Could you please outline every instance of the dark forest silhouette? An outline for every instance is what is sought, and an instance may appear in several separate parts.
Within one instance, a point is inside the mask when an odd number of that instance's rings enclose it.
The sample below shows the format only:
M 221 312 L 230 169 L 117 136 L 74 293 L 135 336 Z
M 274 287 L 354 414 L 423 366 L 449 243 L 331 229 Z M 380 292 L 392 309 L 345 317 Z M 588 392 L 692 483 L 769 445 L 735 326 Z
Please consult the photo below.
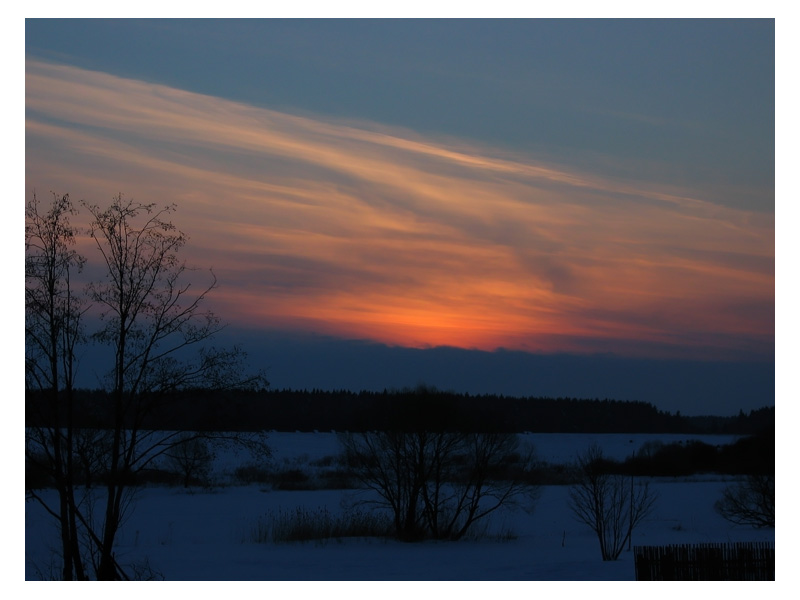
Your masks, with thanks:
M 374 392 L 306 390 L 230 390 L 198 389 L 177 391 L 150 414 L 144 426 L 154 429 L 205 431 L 209 430 L 246 431 L 348 431 L 389 430 L 401 424 L 407 429 L 430 428 L 458 431 L 478 431 L 558 433 L 633 433 L 752 434 L 775 427 L 775 408 L 767 407 L 734 416 L 688 416 L 662 411 L 647 402 L 590 399 L 525 397 L 460 394 L 422 387 L 414 389 Z M 111 417 L 102 390 L 75 390 L 75 423 L 87 427 L 106 428 Z M 37 403 L 37 392 L 28 390 L 26 422 L 28 426 L 45 425 L 47 410 L 43 395 Z

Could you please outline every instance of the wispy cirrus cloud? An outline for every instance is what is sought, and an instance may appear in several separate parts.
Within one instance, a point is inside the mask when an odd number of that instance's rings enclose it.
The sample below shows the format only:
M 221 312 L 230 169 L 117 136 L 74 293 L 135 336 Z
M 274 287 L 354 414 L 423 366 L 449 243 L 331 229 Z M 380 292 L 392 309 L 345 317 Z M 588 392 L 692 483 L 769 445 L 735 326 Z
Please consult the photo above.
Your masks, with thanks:
M 716 356 L 771 355 L 774 336 L 774 216 L 724 207 L 692 198 L 691 190 L 669 190 L 642 182 L 626 182 L 552 166 L 465 143 L 446 143 L 400 131 L 288 114 L 162 86 L 64 66 L 29 60 L 26 67 L 26 176 L 28 190 L 46 188 L 99 202 L 119 191 L 143 201 L 177 202 L 176 223 L 190 235 L 191 263 L 213 266 L 222 284 L 214 300 L 224 318 L 248 326 L 295 328 L 411 346 L 451 345 L 487 349 L 502 347 L 542 351 L 633 351 L 677 355 L 695 351 Z

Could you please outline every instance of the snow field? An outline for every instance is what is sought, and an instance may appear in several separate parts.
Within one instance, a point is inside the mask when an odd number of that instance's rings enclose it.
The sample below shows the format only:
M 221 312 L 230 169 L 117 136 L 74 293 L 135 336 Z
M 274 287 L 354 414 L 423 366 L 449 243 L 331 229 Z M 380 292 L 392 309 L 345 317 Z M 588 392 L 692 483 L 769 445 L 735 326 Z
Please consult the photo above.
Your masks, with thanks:
M 332 513 L 343 511 L 365 497 L 358 490 L 277 491 L 256 484 L 247 486 L 224 486 L 209 490 L 155 487 L 139 489 L 135 506 L 118 537 L 117 558 L 123 564 L 147 560 L 154 571 L 173 581 L 384 581 L 388 580 L 421 581 L 618 581 L 635 579 L 632 552 L 625 551 L 617 562 L 602 562 L 595 533 L 574 519 L 567 506 L 568 486 L 544 486 L 535 504 L 495 513 L 486 530 L 502 536 L 456 542 L 430 542 L 410 544 L 384 539 L 351 539 L 286 544 L 256 543 L 251 538 L 258 521 L 272 511 L 325 507 Z M 714 512 L 713 505 L 728 482 L 720 480 L 653 480 L 650 485 L 659 495 L 655 513 L 634 532 L 633 545 L 741 541 L 775 541 L 775 530 L 757 530 L 730 524 Z M 528 434 L 525 439 L 534 443 L 541 459 L 562 461 L 597 440 L 611 457 L 623 458 L 645 441 L 663 437 L 649 435 L 580 436 Z M 25 579 L 47 577 L 57 543 L 54 521 L 38 505 L 28 502 L 25 515 Z M 272 434 L 269 440 L 274 449 L 274 464 L 315 460 L 338 452 L 336 436 L 330 433 Z M 704 442 L 729 443 L 731 436 L 705 436 Z M 216 466 L 222 473 L 234 464 L 223 455 Z M 502 533 L 512 531 L 514 539 L 503 539 Z

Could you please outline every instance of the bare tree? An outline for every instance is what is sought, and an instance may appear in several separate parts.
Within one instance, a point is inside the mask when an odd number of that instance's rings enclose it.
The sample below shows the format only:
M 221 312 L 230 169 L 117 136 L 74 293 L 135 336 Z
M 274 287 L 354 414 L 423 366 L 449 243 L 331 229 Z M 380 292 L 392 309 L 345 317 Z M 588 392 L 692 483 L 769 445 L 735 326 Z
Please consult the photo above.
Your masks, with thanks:
M 195 272 L 177 258 L 187 238 L 168 220 L 175 206 L 157 208 L 116 197 L 106 209 L 84 203 L 92 218 L 89 234 L 101 256 L 103 277 L 90 283 L 83 297 L 74 292 L 71 277 L 83 267 L 85 259 L 73 250 L 77 232 L 68 219 L 77 212 L 67 195 L 53 197 L 52 206 L 44 212 L 36 197 L 26 205 L 26 417 L 35 425 L 26 427 L 26 463 L 51 478 L 58 492 L 58 506 L 52 506 L 34 489 L 26 489 L 26 497 L 38 501 L 59 522 L 64 579 L 87 579 L 90 566 L 98 579 L 129 578 L 114 557 L 114 540 L 129 507 L 136 475 L 178 445 L 190 445 L 196 439 L 231 440 L 264 457 L 269 450 L 260 434 L 218 434 L 203 432 L 180 437 L 180 432 L 164 432 L 146 428 L 147 420 L 179 393 L 196 388 L 260 387 L 267 384 L 261 375 L 247 376 L 243 364 L 245 354 L 237 348 L 220 349 L 207 345 L 223 325 L 213 313 L 202 308 L 206 295 L 217 286 L 211 272 L 207 283 L 196 290 Z M 114 363 L 103 382 L 108 429 L 83 429 L 74 423 L 74 383 L 78 343 L 84 341 L 82 318 L 89 306 L 100 308 L 102 325 L 92 339 L 108 347 Z M 77 482 L 83 483 L 81 498 L 76 497 Z
M 463 537 L 474 523 L 525 494 L 535 499 L 537 488 L 527 480 L 527 469 L 531 464 L 530 457 L 517 454 L 518 442 L 515 435 L 500 433 L 412 432 L 390 431 L 340 435 L 348 462 L 355 470 L 363 486 L 377 493 L 376 505 L 390 510 L 394 518 L 396 536 L 401 540 L 412 541 L 426 538 L 458 540 Z
M 758 528 L 775 528 L 775 480 L 774 475 L 750 475 L 744 482 L 725 488 L 722 498 L 715 503 L 715 510 L 726 519 L 736 524 L 749 525 Z
M 578 457 L 578 464 L 580 481 L 570 489 L 569 505 L 576 519 L 590 527 L 598 536 L 603 561 L 616 560 L 630 539 L 634 528 L 652 512 L 657 497 L 651 492 L 647 483 L 634 484 L 633 477 L 610 473 L 609 462 L 604 457 L 601 448 L 595 444 Z
M 343 445 L 348 463 L 355 471 L 360 482 L 367 488 L 375 491 L 380 499 L 376 504 L 380 507 L 389 508 L 393 516 L 396 534 L 399 539 L 410 540 L 420 539 L 423 534 L 422 516 L 419 508 L 421 491 L 424 483 L 425 475 L 424 471 L 427 440 L 423 437 L 414 436 L 401 432 L 373 432 L 356 434 L 340 434 L 340 440 Z
M 132 476 L 174 446 L 179 434 L 145 429 L 146 419 L 177 390 L 195 387 L 222 388 L 260 383 L 260 377 L 249 378 L 242 375 L 244 354 L 237 348 L 221 350 L 205 345 L 223 327 L 218 317 L 202 307 L 207 294 L 216 287 L 216 278 L 209 272 L 210 282 L 194 291 L 193 272 L 178 258 L 187 238 L 169 220 L 176 207 L 137 203 L 119 194 L 107 208 L 84 204 L 92 217 L 89 233 L 102 259 L 104 278 L 89 285 L 89 297 L 102 311 L 103 327 L 94 335 L 97 341 L 108 346 L 115 361 L 105 382 L 112 421 L 110 445 L 105 478 L 105 504 L 100 524 L 93 524 L 93 538 L 99 549 L 97 579 L 115 579 L 125 576 L 114 558 L 114 542 L 127 508 L 127 492 Z
M 181 475 L 184 487 L 188 488 L 193 482 L 206 482 L 208 478 L 215 455 L 207 439 L 188 432 L 182 434 L 164 454 L 168 467 L 173 471 Z
M 59 523 L 63 562 L 62 575 L 64 579 L 84 579 L 86 575 L 79 548 L 75 485 L 74 430 L 73 426 L 74 406 L 75 348 L 82 335 L 81 319 L 84 307 L 72 284 L 72 276 L 81 270 L 85 260 L 74 248 L 76 231 L 69 221 L 75 210 L 68 195 L 59 196 L 55 194 L 49 207 L 43 207 L 35 194 L 26 207 L 25 245 L 26 307 L 25 326 L 26 408 L 36 425 L 26 428 L 26 462 L 51 476 L 58 493 L 58 506 L 52 506 L 34 490 L 27 490 L 26 496 L 39 502 Z

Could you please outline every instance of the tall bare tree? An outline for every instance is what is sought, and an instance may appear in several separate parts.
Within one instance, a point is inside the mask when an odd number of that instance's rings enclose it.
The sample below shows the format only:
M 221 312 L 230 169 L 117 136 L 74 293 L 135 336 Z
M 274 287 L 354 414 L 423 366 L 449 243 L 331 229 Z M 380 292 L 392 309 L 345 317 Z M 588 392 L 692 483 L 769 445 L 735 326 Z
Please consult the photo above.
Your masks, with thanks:
M 124 575 L 114 559 L 114 541 L 125 514 L 128 488 L 133 475 L 179 442 L 187 443 L 175 433 L 166 433 L 145 429 L 146 420 L 174 391 L 193 387 L 222 388 L 260 382 L 260 378 L 243 377 L 244 353 L 238 349 L 217 349 L 204 344 L 224 327 L 218 317 L 203 307 L 207 294 L 216 287 L 216 279 L 210 271 L 207 284 L 196 288 L 192 277 L 197 274 L 178 258 L 187 237 L 173 225 L 170 218 L 175 209 L 174 205 L 159 207 L 126 199 L 120 194 L 106 208 L 85 204 L 92 218 L 89 232 L 103 260 L 104 278 L 89 285 L 89 297 L 102 311 L 103 326 L 96 335 L 96 340 L 110 348 L 115 360 L 106 381 L 112 423 L 105 481 L 106 494 L 101 526 L 94 537 L 99 546 L 98 579 L 115 579 Z
M 58 490 L 58 505 L 51 505 L 42 494 L 26 485 L 26 497 L 38 501 L 59 522 L 64 579 L 88 579 L 90 566 L 98 579 L 117 579 L 129 577 L 114 557 L 114 542 L 129 506 L 131 487 L 135 476 L 168 452 L 191 446 L 196 438 L 233 441 L 264 457 L 269 452 L 262 435 L 166 432 L 146 428 L 148 419 L 178 393 L 197 388 L 259 387 L 267 383 L 260 374 L 248 376 L 243 364 L 245 355 L 239 348 L 220 349 L 207 345 L 223 325 L 213 313 L 202 308 L 207 294 L 216 287 L 216 279 L 210 271 L 205 284 L 196 289 L 195 272 L 177 258 L 187 239 L 168 219 L 176 208 L 136 203 L 117 195 L 106 209 L 84 203 L 92 218 L 88 233 L 101 256 L 100 277 L 89 284 L 84 295 L 75 294 L 72 275 L 82 269 L 86 260 L 74 250 L 77 231 L 69 222 L 77 212 L 68 195 L 54 196 L 52 204 L 46 211 L 35 196 L 26 206 L 26 411 L 33 426 L 26 426 L 26 464 L 46 474 Z M 89 306 L 100 310 L 101 326 L 92 338 L 106 347 L 115 360 L 102 383 L 107 402 L 103 406 L 110 429 L 89 429 L 74 422 L 74 385 L 78 344 L 85 340 L 81 321 Z M 78 481 L 83 492 L 77 499 Z
M 633 531 L 653 510 L 656 498 L 649 488 L 647 483 L 634 484 L 633 478 L 611 472 L 610 461 L 606 460 L 600 447 L 594 444 L 578 457 L 579 482 L 570 489 L 569 505 L 576 519 L 590 527 L 597 534 L 603 561 L 616 560 L 631 537 Z
M 73 288 L 73 276 L 82 269 L 85 260 L 75 249 L 76 230 L 69 221 L 75 210 L 68 195 L 54 195 L 50 206 L 43 206 L 35 194 L 26 206 L 25 246 L 26 357 L 26 408 L 36 425 L 26 428 L 26 464 L 51 477 L 58 494 L 58 506 L 54 506 L 35 490 L 27 490 L 26 497 L 39 501 L 49 513 L 58 519 L 63 562 L 62 575 L 64 579 L 82 579 L 86 576 L 79 547 L 75 493 L 73 422 L 74 380 L 76 368 L 75 348 L 82 335 L 81 322 L 83 303 Z

